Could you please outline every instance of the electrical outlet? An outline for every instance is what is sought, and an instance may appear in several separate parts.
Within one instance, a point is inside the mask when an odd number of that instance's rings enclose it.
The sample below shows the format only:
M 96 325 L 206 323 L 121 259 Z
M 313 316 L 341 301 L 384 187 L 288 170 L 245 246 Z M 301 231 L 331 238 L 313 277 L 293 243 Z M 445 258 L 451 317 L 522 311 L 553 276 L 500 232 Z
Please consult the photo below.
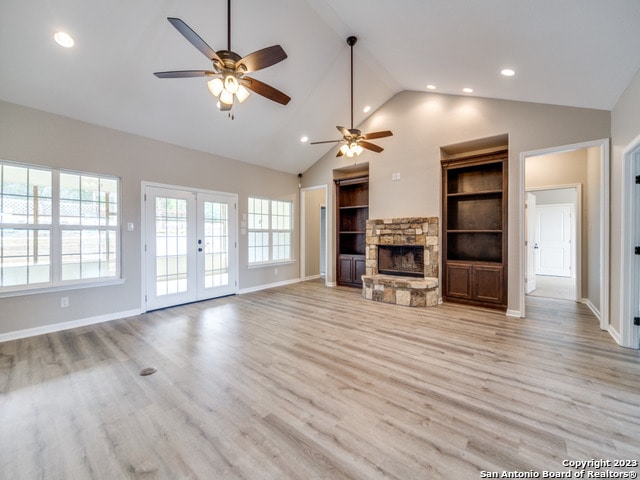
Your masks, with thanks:
M 275 268 L 274 271 L 274 275 L 277 275 L 278 273 L 278 268 Z
M 69 305 L 69 298 L 67 297 L 61 297 L 60 304 L 61 307 L 64 308 L 68 307 Z

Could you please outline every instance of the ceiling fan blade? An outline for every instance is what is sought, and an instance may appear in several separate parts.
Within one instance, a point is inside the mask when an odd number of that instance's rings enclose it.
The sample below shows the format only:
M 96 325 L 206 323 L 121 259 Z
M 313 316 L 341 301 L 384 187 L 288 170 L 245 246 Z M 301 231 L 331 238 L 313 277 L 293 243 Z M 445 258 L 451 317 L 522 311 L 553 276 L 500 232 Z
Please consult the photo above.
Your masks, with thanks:
M 242 84 L 254 92 L 271 100 L 286 106 L 291 99 L 289 96 L 271 86 L 252 78 L 246 76 L 242 78 Z
M 280 45 L 275 45 L 273 46 L 267 47 L 252 53 L 246 56 L 237 62 L 237 68 L 243 68 L 244 72 L 248 73 L 257 71 L 264 68 L 271 66 L 287 58 L 287 55 Z
M 168 17 L 167 19 L 189 42 L 205 55 L 208 59 L 222 63 L 222 61 L 214 50 L 194 31 L 181 19 L 172 17 Z
M 184 70 L 182 71 L 175 71 L 155 72 L 154 75 L 159 78 L 179 78 L 198 77 L 215 75 L 216 73 L 214 71 L 206 70 Z
M 369 142 L 362 140 L 361 139 L 358 143 L 360 146 L 366 149 L 379 153 L 383 151 L 383 148 Z
M 337 126 L 337 130 L 344 136 L 346 137 L 350 137 L 351 136 L 351 132 L 347 129 L 345 127 Z
M 387 130 L 388 131 L 382 131 L 369 133 L 364 135 L 363 138 L 366 140 L 388 137 L 393 135 L 392 132 Z
M 336 143 L 342 141 L 341 139 L 339 140 L 334 140 L 322 141 L 310 142 L 310 145 L 320 144 L 331 143 Z

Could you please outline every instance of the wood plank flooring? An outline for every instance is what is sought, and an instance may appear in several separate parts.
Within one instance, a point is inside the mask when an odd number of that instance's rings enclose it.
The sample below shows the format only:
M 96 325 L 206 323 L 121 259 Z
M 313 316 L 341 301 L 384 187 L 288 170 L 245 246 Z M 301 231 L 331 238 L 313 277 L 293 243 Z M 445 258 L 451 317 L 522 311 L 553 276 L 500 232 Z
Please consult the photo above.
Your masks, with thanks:
M 640 353 L 617 346 L 584 306 L 566 301 L 528 298 L 527 319 L 510 318 L 499 312 L 450 304 L 424 309 L 381 304 L 363 300 L 356 289 L 326 288 L 318 280 L 173 308 L 103 324 L 0 344 L 0 479 L 10 479 L 478 479 L 486 472 L 517 471 L 569 471 L 562 460 L 640 459 Z M 159 369 L 151 376 L 138 375 L 145 366 Z

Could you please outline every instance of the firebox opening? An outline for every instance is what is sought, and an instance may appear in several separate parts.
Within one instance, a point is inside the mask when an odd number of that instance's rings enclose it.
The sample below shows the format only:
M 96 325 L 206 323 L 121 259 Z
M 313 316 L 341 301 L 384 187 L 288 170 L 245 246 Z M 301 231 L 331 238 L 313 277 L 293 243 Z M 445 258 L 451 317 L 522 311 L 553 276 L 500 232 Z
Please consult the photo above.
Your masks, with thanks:
M 413 245 L 378 245 L 378 273 L 390 275 L 418 277 L 424 277 L 424 247 Z

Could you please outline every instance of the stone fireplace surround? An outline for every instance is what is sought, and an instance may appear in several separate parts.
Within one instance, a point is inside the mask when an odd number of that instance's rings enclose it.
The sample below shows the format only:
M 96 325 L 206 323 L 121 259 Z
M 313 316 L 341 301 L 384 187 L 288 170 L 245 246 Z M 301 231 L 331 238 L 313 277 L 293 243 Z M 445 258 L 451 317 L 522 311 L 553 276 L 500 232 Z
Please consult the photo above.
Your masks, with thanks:
M 379 219 L 366 220 L 366 273 L 362 276 L 363 284 L 363 296 L 369 300 L 400 305 L 417 307 L 436 306 L 439 301 L 439 217 L 411 217 L 407 218 Z M 397 275 L 383 275 L 378 273 L 378 245 L 422 245 L 424 249 L 424 274 L 423 278 Z

